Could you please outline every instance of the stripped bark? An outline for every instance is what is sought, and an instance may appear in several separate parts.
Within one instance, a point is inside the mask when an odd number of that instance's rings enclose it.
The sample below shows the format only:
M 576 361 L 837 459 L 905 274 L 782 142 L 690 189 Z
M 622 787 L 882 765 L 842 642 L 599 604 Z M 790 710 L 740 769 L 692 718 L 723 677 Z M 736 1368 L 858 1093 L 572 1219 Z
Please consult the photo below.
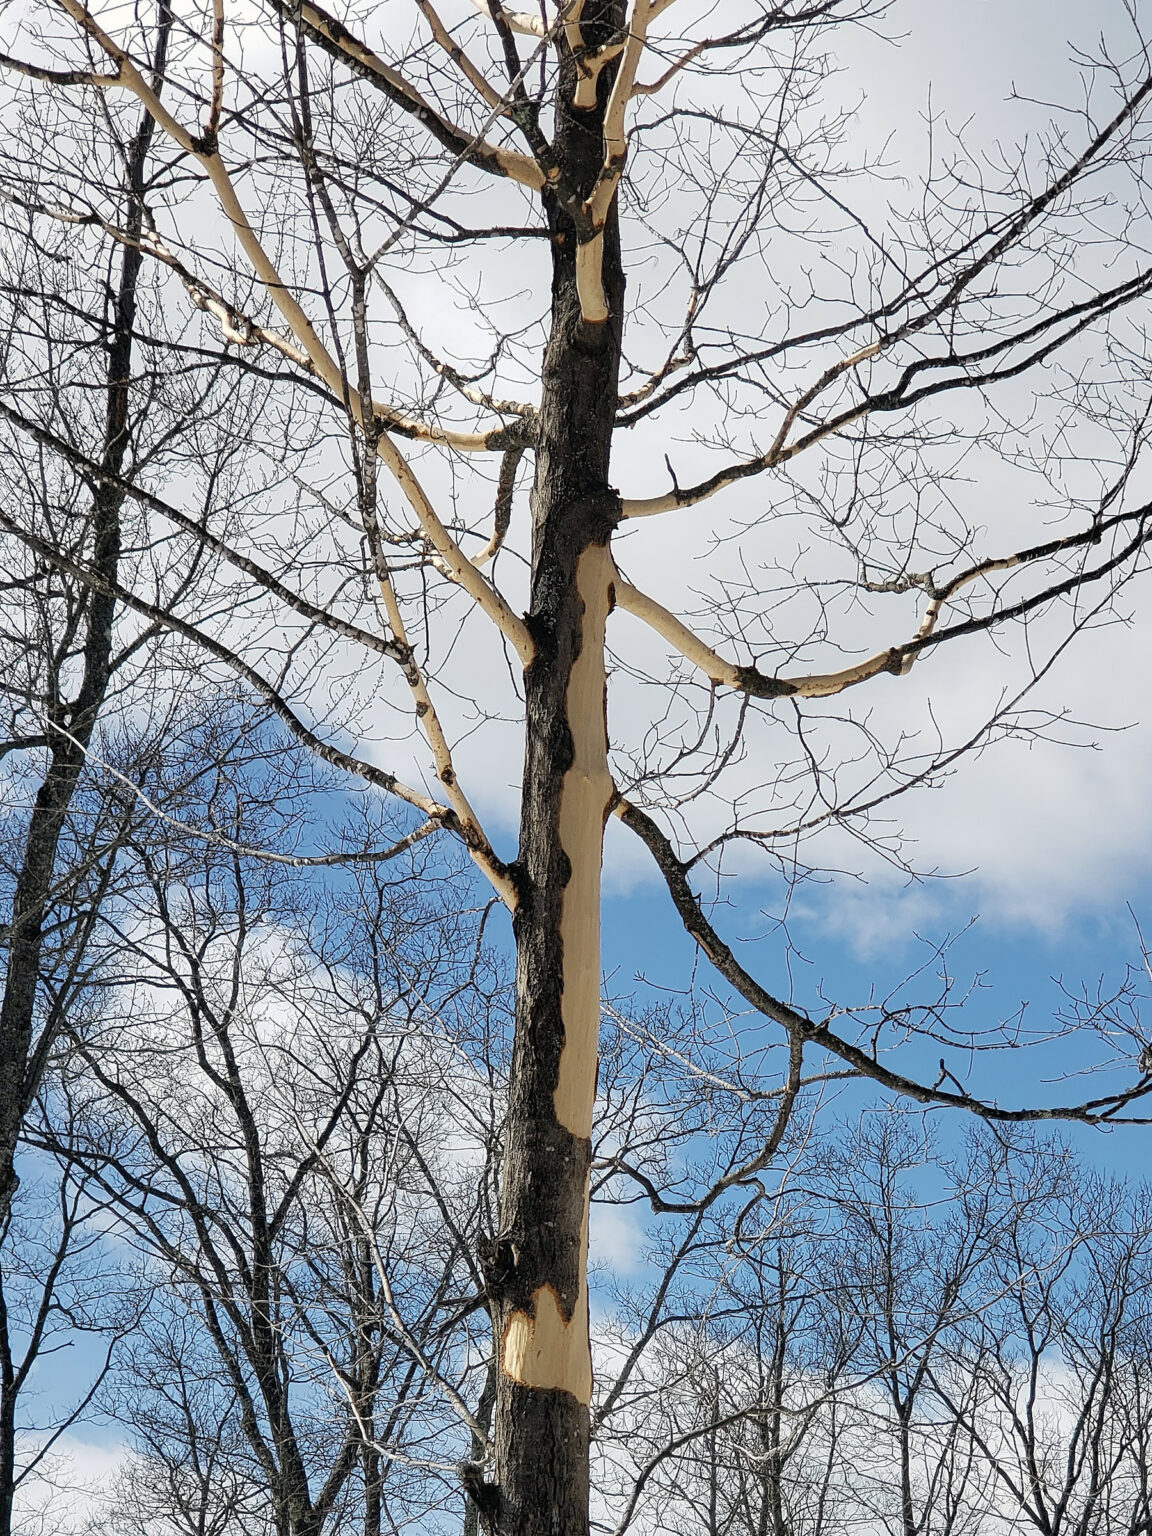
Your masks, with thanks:
M 484 1477 L 488 1422 L 470 1419 L 472 1457 L 462 1468 L 470 1525 L 504 1536 L 586 1536 L 591 1363 L 588 1333 L 588 1182 L 599 1012 L 600 875 L 604 821 L 611 808 L 641 840 L 664 879 L 683 928 L 729 986 L 783 1033 L 789 1058 L 773 1127 L 753 1152 L 690 1202 L 667 1200 L 642 1171 L 618 1164 L 661 1212 L 700 1212 L 776 1158 L 801 1086 L 831 1076 L 864 1076 L 895 1094 L 996 1119 L 1112 1119 L 1152 1089 L 1143 1055 L 1136 1085 L 1075 1107 L 1004 1109 L 966 1092 L 945 1067 L 931 1084 L 890 1068 L 879 1043 L 865 1047 L 759 985 L 717 930 L 691 873 L 732 839 L 776 836 L 741 824 L 682 855 L 661 821 L 671 802 L 615 796 L 608 769 L 604 627 L 616 600 L 709 684 L 755 701 L 820 699 L 906 675 L 918 657 L 949 640 L 1002 626 L 1090 588 L 1111 592 L 1136 568 L 1152 536 L 1152 513 L 1120 504 L 1139 449 L 1079 532 L 979 561 L 926 569 L 919 533 L 899 555 L 865 523 L 849 543 L 860 592 L 923 593 L 919 628 L 902 622 L 885 649 L 831 669 L 779 677 L 751 651 L 764 617 L 734 597 L 723 624 L 699 630 L 617 573 L 610 545 L 618 522 L 690 507 L 945 391 L 974 391 L 1018 376 L 1123 306 L 1152 293 L 1152 268 L 1140 268 L 1112 288 L 1072 294 L 987 335 L 983 286 L 1043 229 L 1046 211 L 1119 150 L 1152 92 L 1152 76 L 1130 86 L 1118 113 L 1070 165 L 1053 156 L 1040 194 L 1010 189 L 1009 214 L 958 218 L 951 250 L 933 240 L 916 268 L 902 257 L 865 306 L 786 338 L 728 336 L 729 353 L 703 362 L 694 332 L 705 302 L 742 249 L 744 233 L 693 286 L 665 362 L 619 401 L 624 293 L 617 201 L 629 148 L 629 100 L 658 91 L 702 54 L 836 23 L 837 0 L 799 0 L 721 37 L 679 43 L 655 85 L 637 84 L 645 53 L 671 46 L 649 29 L 671 0 L 611 0 L 575 0 L 538 19 L 475 0 L 495 28 L 507 82 L 488 80 L 430 3 L 416 1 L 455 88 L 435 101 L 436 70 L 417 87 L 394 63 L 318 5 L 272 4 L 298 48 L 268 100 L 288 102 L 308 196 L 307 225 L 276 227 L 282 188 L 261 190 L 221 108 L 224 88 L 223 0 L 213 5 L 212 93 L 207 130 L 169 110 L 82 0 L 58 0 L 114 75 L 27 72 L 50 83 L 134 94 L 213 194 L 235 240 L 235 261 L 278 317 L 274 331 L 200 276 L 204 253 L 150 249 L 219 324 L 226 344 L 272 352 L 343 412 L 360 469 L 362 523 L 379 597 L 379 634 L 308 597 L 292 569 L 279 573 L 210 532 L 198 537 L 274 603 L 399 665 L 444 804 L 310 728 L 287 683 L 234 651 L 226 639 L 159 607 L 62 551 L 52 556 L 4 512 L 0 523 L 65 571 L 201 647 L 235 672 L 314 753 L 416 807 L 432 825 L 458 835 L 512 915 L 518 955 L 516 1025 L 500 1221 L 482 1256 L 495 1337 L 494 1481 Z M 505 399 L 496 361 L 474 376 L 430 350 L 389 285 L 380 279 L 406 343 L 435 380 L 429 402 L 402 414 L 372 391 L 368 275 L 455 180 L 474 170 L 542 200 L 552 252 L 551 318 L 538 404 Z M 526 745 L 518 859 L 504 865 L 456 775 L 451 738 L 433 702 L 438 680 L 429 604 L 409 627 L 404 570 L 449 583 L 492 625 L 524 671 Z M 315 49 L 402 115 L 398 143 L 419 129 L 449 160 L 370 252 L 340 225 L 349 167 L 313 133 L 308 51 Z M 751 384 L 770 446 L 724 447 L 733 460 L 692 485 L 665 492 L 622 501 L 610 485 L 612 427 L 630 426 L 694 389 Z M 443 516 L 396 437 L 463 454 L 504 454 L 491 536 L 471 560 L 463 537 L 482 537 L 462 495 Z M 495 558 L 508 534 L 518 454 L 535 452 L 529 614 L 521 620 L 496 580 Z M 770 140 L 746 235 L 774 204 L 779 162 L 821 187 L 794 159 L 779 130 L 738 124 L 740 143 Z M 416 523 L 412 534 L 375 521 L 375 459 L 386 467 Z M 991 574 L 1033 565 L 1041 573 L 1022 597 L 994 585 L 982 608 L 964 607 Z M 336 248 L 352 298 L 355 378 L 341 334 L 339 288 L 326 263 Z M 436 408 L 441 383 L 486 414 L 481 430 L 464 430 Z M 300 229 L 314 248 L 314 272 L 292 254 Z M 725 114 L 684 106 L 676 115 L 722 126 Z M 263 108 L 240 106 L 233 124 L 246 130 Z M 907 782 L 848 809 L 862 816 Z M 266 141 L 273 157 L 288 150 L 279 125 Z M 799 829 L 849 815 L 831 805 Z M 151 510 L 183 527 L 182 516 L 152 498 Z M 804 1054 L 820 1058 L 818 1077 L 804 1079 Z M 516 33 L 540 40 L 524 61 Z M 913 783 L 951 766 L 942 754 Z M 781 369 L 762 401 L 762 370 Z M 528 153 L 504 145 L 515 128 Z M 908 462 L 922 462 L 912 427 Z M 539 61 L 540 97 L 528 94 Z
M 609 482 L 610 449 L 620 356 L 623 277 L 614 207 L 607 217 L 602 274 L 610 315 L 602 323 L 584 320 L 577 288 L 577 229 L 555 195 L 544 194 L 553 256 L 551 331 L 545 355 L 533 498 L 531 628 L 536 655 L 525 673 L 527 733 L 518 876 L 516 1033 L 504 1170 L 502 1228 L 486 1255 L 499 1367 L 495 1421 L 496 1521 L 502 1536 L 579 1536 L 588 1529 L 588 1447 L 591 1380 L 586 1273 L 588 1185 L 599 1016 L 601 846 L 612 792 L 607 760 L 604 640 L 614 575 L 608 544 L 619 517 L 619 499 Z M 574 106 L 578 65 L 569 54 L 558 82 L 556 152 L 565 179 L 587 198 L 603 165 L 603 123 L 613 70 L 601 72 L 595 104 L 585 111 Z M 610 0 L 581 14 L 586 35 L 610 34 L 622 17 Z

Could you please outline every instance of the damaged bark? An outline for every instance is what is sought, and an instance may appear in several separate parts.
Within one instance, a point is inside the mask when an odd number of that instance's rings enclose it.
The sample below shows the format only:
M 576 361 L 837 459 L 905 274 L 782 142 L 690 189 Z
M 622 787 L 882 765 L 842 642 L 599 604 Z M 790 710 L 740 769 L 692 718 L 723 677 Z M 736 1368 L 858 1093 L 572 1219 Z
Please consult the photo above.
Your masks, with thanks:
M 577 228 L 555 195 L 544 193 L 553 257 L 551 332 L 545 355 L 534 481 L 530 626 L 537 651 L 525 674 L 527 733 L 518 876 L 516 1032 L 503 1181 L 502 1229 L 485 1254 L 498 1364 L 492 1523 L 502 1536 L 582 1536 L 588 1529 L 589 1404 L 592 1385 L 586 1274 L 588 1191 L 599 1016 L 601 848 L 612 791 L 607 759 L 604 641 L 614 573 L 609 545 L 621 508 L 609 481 L 610 448 L 620 360 L 623 277 L 614 205 L 603 238 L 603 283 L 610 313 L 604 322 L 584 319 L 577 289 Z M 591 107 L 577 108 L 578 60 L 569 53 L 558 84 L 556 151 L 564 182 L 587 198 L 604 162 L 604 113 L 614 71 L 604 69 Z M 582 16 L 586 47 L 621 24 L 619 7 L 609 4 Z

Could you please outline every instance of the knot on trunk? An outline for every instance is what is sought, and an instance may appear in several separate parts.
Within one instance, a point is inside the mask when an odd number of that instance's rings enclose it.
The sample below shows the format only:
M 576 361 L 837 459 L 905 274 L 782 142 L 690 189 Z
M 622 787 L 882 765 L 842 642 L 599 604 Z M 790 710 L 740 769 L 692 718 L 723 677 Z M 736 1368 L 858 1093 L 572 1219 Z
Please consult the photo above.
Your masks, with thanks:
M 483 1465 L 475 1462 L 463 1461 L 458 1466 L 457 1470 L 460 1481 L 468 1497 L 476 1508 L 480 1526 L 487 1536 L 497 1536 L 502 1501 L 499 1486 L 486 1480 Z
M 509 1236 L 481 1235 L 477 1241 L 477 1256 L 492 1309 L 497 1310 L 505 1299 L 514 1283 L 517 1264 L 517 1257 L 514 1244 Z

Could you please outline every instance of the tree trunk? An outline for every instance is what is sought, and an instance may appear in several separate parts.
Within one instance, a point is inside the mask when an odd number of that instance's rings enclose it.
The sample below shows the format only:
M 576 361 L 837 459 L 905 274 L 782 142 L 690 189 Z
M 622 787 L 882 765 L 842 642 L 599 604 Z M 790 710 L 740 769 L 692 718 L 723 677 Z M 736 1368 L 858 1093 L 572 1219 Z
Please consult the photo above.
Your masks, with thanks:
M 612 789 L 607 761 L 604 632 L 613 597 L 609 541 L 619 518 L 619 498 L 608 481 L 619 370 L 623 282 L 615 209 L 604 230 L 603 283 L 610 313 L 606 321 L 584 321 L 576 289 L 577 231 L 555 196 L 545 192 L 553 261 L 551 333 L 545 354 L 532 512 L 532 571 L 529 622 L 537 653 L 525 674 L 527 733 L 515 926 L 517 957 L 515 1041 L 503 1178 L 501 1232 L 486 1254 L 499 1371 L 494 1426 L 496 1478 L 488 1521 L 504 1536 L 584 1536 L 588 1529 L 589 1402 L 592 1382 L 586 1277 L 588 1188 L 599 1018 L 601 849 Z M 591 108 L 574 107 L 577 61 L 568 55 L 559 80 L 555 142 L 561 173 L 578 195 L 588 196 L 603 164 L 603 114 L 613 70 L 603 70 Z M 613 6 L 583 10 L 584 42 L 596 47 L 620 20 Z
M 75 699 L 64 698 L 51 671 L 53 692 L 45 707 L 49 764 L 33 804 L 15 888 L 7 939 L 8 955 L 0 1007 L 0 1242 L 7 1236 L 12 1201 L 18 1187 L 15 1159 L 25 1115 L 38 1089 L 52 1044 L 51 1026 L 47 1024 L 33 1043 L 45 927 L 51 915 L 59 845 L 111 675 L 115 600 L 92 589 L 86 595 L 83 671 Z M 144 257 L 138 244 L 125 244 L 116 288 L 111 296 L 112 312 L 105 379 L 106 405 L 101 465 L 116 477 L 123 472 L 131 438 L 130 393 L 138 282 Z M 16 1400 L 25 1371 L 15 1369 L 7 1312 L 0 1310 L 0 1536 L 11 1536 L 15 1474 Z M 111 584 L 117 580 L 120 557 L 123 492 L 107 484 L 97 484 L 93 497 L 91 566 Z M 131 240 L 138 239 L 142 226 L 144 173 L 155 123 L 145 113 L 128 153 L 125 222 Z M 163 71 L 172 12 L 163 5 L 153 65 L 158 77 Z
M 57 690 L 52 673 L 53 692 L 45 708 L 49 763 L 32 809 L 7 932 L 8 959 L 0 1007 L 0 1228 L 6 1219 L 18 1182 L 13 1162 L 24 1116 L 35 1094 L 51 1041 L 46 1038 L 32 1046 L 44 927 L 55 883 L 57 850 L 109 680 L 116 600 L 94 588 L 86 594 L 86 631 L 83 648 L 83 674 L 76 698 L 69 702 Z M 144 173 L 155 124 L 146 112 L 127 154 L 125 225 L 128 237 L 121 259 L 118 284 L 111 298 L 112 315 L 107 350 L 105 430 L 101 466 L 116 477 L 122 474 L 130 442 L 129 398 L 138 282 L 144 256 L 136 242 L 142 228 Z M 91 566 L 109 583 L 115 583 L 119 568 L 123 492 L 107 483 L 97 485 L 93 498 Z M 171 10 L 163 3 L 153 65 L 156 78 L 164 71 Z
M 11 1533 L 16 1469 L 15 1458 L 16 1422 L 15 1362 L 13 1358 L 6 1299 L 3 1286 L 3 1272 L 0 1266 L 0 1532 Z

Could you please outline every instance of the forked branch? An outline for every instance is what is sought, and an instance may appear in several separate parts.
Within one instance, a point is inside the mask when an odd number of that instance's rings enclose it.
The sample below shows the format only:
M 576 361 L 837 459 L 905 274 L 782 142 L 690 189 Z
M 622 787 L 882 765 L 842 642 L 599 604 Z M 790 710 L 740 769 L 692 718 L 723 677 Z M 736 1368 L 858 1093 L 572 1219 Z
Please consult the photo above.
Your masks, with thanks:
M 119 65 L 117 84 L 130 91 L 175 144 L 202 166 L 253 270 L 320 377 L 338 398 L 349 400 L 355 418 L 364 426 L 372 413 L 372 402 L 363 402 L 320 339 L 306 313 L 274 265 L 244 211 L 218 149 L 191 135 L 173 116 L 140 73 L 125 50 L 112 39 L 78 0 L 59 0 L 66 12 Z M 408 500 L 424 532 L 453 581 L 460 585 L 512 644 L 525 667 L 535 652 L 527 627 L 512 611 L 503 597 L 468 560 L 444 526 L 408 462 L 385 432 L 375 434 L 378 454 Z
M 1112 575 L 1152 542 L 1152 502 L 1136 509 L 1117 513 L 1079 532 L 1003 556 L 980 561 L 940 585 L 924 579 L 931 594 L 915 636 L 836 672 L 795 677 L 779 677 L 761 672 L 755 665 L 739 665 L 722 656 L 673 613 L 617 575 L 615 589 L 617 606 L 644 622 L 716 684 L 759 698 L 825 698 L 881 675 L 906 676 L 922 652 L 928 647 L 1023 617 L 1044 605 Z M 1132 536 L 1099 566 L 1075 572 L 1016 602 L 941 629 L 936 626 L 944 606 L 962 590 L 983 577 L 1098 545 L 1108 533 L 1135 524 Z
M 519 183 L 536 192 L 544 187 L 544 175 L 532 157 L 491 144 L 447 120 L 396 70 L 384 61 L 365 43 L 353 35 L 346 26 L 310 0 L 296 6 L 273 0 L 276 9 L 329 55 L 338 59 L 419 121 L 446 148 L 476 166 Z
M 650 815 L 618 795 L 612 811 L 647 847 L 687 932 L 726 982 L 760 1014 L 793 1034 L 841 1059 L 859 1075 L 920 1104 L 960 1109 L 995 1123 L 1025 1123 L 1056 1120 L 1093 1124 L 1152 1124 L 1152 1118 L 1127 1115 L 1122 1112 L 1152 1094 L 1152 1073 L 1144 1071 L 1133 1088 L 1075 1104 L 1027 1109 L 1008 1108 L 968 1092 L 950 1076 L 958 1091 L 922 1082 L 890 1069 L 876 1055 L 843 1038 L 827 1024 L 771 994 L 743 967 L 704 912 L 703 903 L 689 885 L 686 862 L 680 858 L 670 840 Z

